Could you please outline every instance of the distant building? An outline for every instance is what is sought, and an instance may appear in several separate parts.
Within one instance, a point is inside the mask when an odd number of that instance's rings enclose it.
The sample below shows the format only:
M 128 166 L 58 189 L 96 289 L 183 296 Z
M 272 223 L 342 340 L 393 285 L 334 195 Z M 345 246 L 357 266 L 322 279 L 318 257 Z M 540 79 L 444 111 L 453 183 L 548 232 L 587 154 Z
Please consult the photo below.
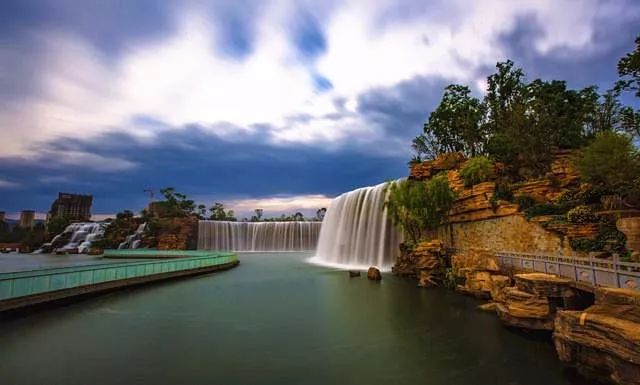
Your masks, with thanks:
M 84 195 L 65 193 L 59 193 L 58 198 L 54 201 L 48 214 L 48 218 L 55 217 L 66 217 L 73 221 L 88 221 L 91 216 L 91 208 L 93 200 L 93 195 Z
M 4 222 L 6 217 L 6 215 L 5 211 L 0 211 L 0 222 Z
M 19 226 L 22 228 L 32 228 L 34 224 L 35 216 L 35 211 L 31 210 L 23 210 L 20 215 Z

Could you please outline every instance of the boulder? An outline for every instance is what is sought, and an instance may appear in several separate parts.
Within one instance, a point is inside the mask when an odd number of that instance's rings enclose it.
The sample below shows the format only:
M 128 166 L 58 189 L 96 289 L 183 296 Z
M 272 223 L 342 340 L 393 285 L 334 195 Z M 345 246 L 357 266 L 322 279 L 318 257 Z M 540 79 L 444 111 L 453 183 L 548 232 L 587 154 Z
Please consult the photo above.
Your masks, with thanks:
M 560 359 L 576 368 L 585 375 L 595 376 L 619 384 L 640 384 L 640 292 L 624 289 L 600 288 L 596 290 L 595 304 L 583 311 L 575 311 L 569 310 L 559 311 L 555 320 L 554 343 Z
M 379 269 L 375 267 L 372 266 L 371 268 L 370 266 L 367 272 L 367 278 L 370 280 L 374 280 L 378 281 L 382 279 L 381 273 Z
M 504 300 L 496 305 L 496 311 L 502 322 L 508 326 L 532 330 L 553 330 L 553 321 L 555 314 L 555 309 L 548 300 L 548 298 L 525 292 L 520 290 L 516 287 L 505 287 L 502 292 L 502 299 Z

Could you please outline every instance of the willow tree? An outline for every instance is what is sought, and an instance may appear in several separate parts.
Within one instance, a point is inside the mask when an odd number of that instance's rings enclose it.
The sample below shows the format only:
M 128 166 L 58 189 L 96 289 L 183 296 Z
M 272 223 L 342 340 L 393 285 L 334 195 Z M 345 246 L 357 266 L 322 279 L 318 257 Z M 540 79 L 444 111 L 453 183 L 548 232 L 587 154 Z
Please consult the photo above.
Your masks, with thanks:
M 455 192 L 450 188 L 448 180 L 445 174 L 440 174 L 425 182 L 406 179 L 396 182 L 391 182 L 388 186 L 388 195 L 385 206 L 392 220 L 414 244 L 418 242 L 424 233 L 429 230 L 434 230 L 445 220 L 449 210 L 455 199 Z

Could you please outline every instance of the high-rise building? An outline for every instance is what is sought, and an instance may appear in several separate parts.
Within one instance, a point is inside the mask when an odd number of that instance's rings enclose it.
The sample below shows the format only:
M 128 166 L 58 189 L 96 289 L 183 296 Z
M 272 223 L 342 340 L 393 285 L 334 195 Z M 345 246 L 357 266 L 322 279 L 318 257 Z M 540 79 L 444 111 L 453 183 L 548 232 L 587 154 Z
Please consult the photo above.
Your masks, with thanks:
M 32 228 L 34 224 L 35 215 L 35 211 L 33 210 L 23 210 L 20 215 L 19 226 L 22 228 Z
M 91 216 L 91 208 L 93 200 L 93 195 L 84 195 L 65 193 L 59 193 L 58 197 L 52 204 L 48 217 L 65 217 L 74 221 L 88 221 Z

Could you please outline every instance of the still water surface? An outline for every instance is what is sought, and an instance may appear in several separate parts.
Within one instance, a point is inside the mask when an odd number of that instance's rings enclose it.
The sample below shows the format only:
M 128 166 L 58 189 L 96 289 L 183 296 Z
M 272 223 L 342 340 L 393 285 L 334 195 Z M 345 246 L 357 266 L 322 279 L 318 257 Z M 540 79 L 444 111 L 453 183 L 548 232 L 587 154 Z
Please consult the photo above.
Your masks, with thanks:
M 0 321 L 0 384 L 230 384 L 383 384 L 478 385 L 482 384 L 545 385 L 581 383 L 569 381 L 550 344 L 526 338 L 502 327 L 494 315 L 475 310 L 478 301 L 443 290 L 419 290 L 409 281 L 385 275 L 381 282 L 370 282 L 365 278 L 349 278 L 346 272 L 304 263 L 309 254 L 290 253 L 240 254 L 241 266 L 228 271 L 115 292 L 74 303 Z

